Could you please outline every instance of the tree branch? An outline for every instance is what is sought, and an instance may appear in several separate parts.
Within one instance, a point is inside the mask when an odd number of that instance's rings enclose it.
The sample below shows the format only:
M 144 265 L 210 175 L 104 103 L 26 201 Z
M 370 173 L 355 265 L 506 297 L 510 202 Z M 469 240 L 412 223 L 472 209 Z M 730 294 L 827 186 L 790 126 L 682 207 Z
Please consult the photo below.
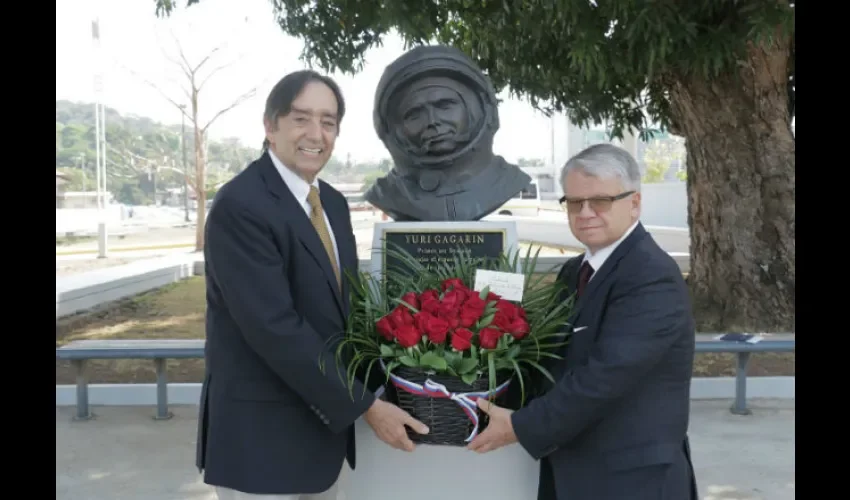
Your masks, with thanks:
M 209 73 L 197 86 L 196 91 L 200 92 L 203 87 L 215 74 L 221 70 L 233 65 L 236 61 L 230 61 L 232 62 L 225 63 L 218 66 Z
M 178 40 L 170 28 L 168 32 L 171 44 L 177 47 L 178 53 L 181 57 L 180 58 L 176 58 L 167 51 L 159 33 L 156 34 L 157 43 L 160 47 L 160 51 L 163 57 L 175 66 L 180 69 L 184 76 L 191 80 L 192 76 L 190 72 L 190 65 L 186 62 L 185 57 L 182 57 L 182 49 Z
M 179 40 L 174 34 L 172 30 L 169 30 L 169 33 L 175 46 L 176 46 L 179 58 L 183 62 L 179 63 L 179 64 L 186 74 L 186 75 L 190 80 L 194 80 L 194 72 L 190 63 L 185 55 L 185 53 Z
M 190 71 L 188 67 L 185 66 L 183 62 L 176 59 L 171 56 L 163 49 L 161 52 L 166 59 L 180 69 L 184 76 L 191 80 L 193 76 Z
M 182 115 L 191 121 L 192 117 L 184 110 L 185 106 L 180 104 L 175 100 L 173 99 L 156 84 L 120 62 L 114 59 L 115 64 L 129 73 L 147 85 L 155 90 L 165 99 L 180 111 Z
M 254 87 L 241 95 L 237 98 L 228 106 L 218 111 L 200 130 L 202 135 L 205 134 L 214 121 L 227 112 L 233 109 L 239 105 L 246 100 L 252 97 L 256 94 L 257 88 L 258 87 Z
M 193 74 L 195 74 L 200 70 L 203 65 L 207 63 L 212 56 L 216 54 L 215 53 L 219 51 L 219 47 L 216 47 L 201 60 L 192 70 Z

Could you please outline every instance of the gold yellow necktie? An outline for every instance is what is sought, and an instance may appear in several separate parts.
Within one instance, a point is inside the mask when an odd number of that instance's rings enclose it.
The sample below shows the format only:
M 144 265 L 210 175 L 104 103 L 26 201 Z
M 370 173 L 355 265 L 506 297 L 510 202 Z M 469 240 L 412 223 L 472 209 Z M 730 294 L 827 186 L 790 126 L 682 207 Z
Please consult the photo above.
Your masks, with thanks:
M 317 232 L 324 246 L 327 253 L 339 287 L 341 288 L 341 278 L 329 230 L 324 217 L 318 190 L 316 186 L 310 186 L 310 191 L 307 198 L 311 208 L 310 220 Z

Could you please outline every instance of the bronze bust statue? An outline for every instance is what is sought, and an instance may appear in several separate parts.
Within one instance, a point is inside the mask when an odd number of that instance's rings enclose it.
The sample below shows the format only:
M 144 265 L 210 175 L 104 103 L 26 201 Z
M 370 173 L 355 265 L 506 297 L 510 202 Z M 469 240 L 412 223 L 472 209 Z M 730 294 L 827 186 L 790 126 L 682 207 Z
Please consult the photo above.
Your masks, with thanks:
M 389 151 L 395 165 L 389 174 L 379 179 L 365 194 L 366 200 L 397 221 L 477 221 L 493 212 L 527 186 L 531 180 L 530 176 L 492 151 L 493 138 L 499 127 L 499 121 L 496 96 L 491 82 L 475 64 L 461 51 L 452 47 L 439 45 L 417 47 L 404 54 L 386 68 L 376 91 L 373 116 L 376 132 Z

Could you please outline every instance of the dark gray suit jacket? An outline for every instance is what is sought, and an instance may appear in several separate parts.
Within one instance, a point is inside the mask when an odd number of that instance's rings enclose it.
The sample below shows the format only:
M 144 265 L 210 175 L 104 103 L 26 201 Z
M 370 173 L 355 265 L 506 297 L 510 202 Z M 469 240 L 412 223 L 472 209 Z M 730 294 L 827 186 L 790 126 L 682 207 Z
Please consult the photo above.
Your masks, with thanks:
M 697 500 L 687 435 L 695 334 L 688 290 L 676 262 L 656 244 L 640 223 L 595 273 L 576 305 L 571 322 L 574 328 L 564 359 L 551 367 L 557 383 L 511 417 L 520 443 L 532 456 L 541 460 L 540 500 Z M 574 290 L 583 254 L 567 262 L 558 276 Z
M 336 481 L 345 458 L 355 467 L 353 423 L 375 400 L 370 392 L 361 400 L 362 386 L 354 387 L 354 401 L 340 378 L 326 340 L 343 331 L 348 307 L 348 286 L 340 291 L 320 238 L 266 153 L 219 190 L 207 219 L 205 253 L 207 293 L 206 330 L 206 376 L 202 387 L 197 448 L 197 467 L 204 471 L 205 483 L 257 494 L 300 494 L 325 491 Z M 359 261 L 346 198 L 326 183 L 320 183 L 320 197 L 331 224 L 344 271 L 356 272 Z M 325 374 L 319 369 L 320 355 L 326 358 Z

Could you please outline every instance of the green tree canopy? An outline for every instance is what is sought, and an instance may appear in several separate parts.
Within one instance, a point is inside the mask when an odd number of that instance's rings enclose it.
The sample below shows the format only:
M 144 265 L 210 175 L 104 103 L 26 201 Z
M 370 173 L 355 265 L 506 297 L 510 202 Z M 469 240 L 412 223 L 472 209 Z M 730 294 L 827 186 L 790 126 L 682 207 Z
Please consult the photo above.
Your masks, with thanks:
M 368 49 L 380 45 L 386 35 L 395 30 L 409 46 L 433 42 L 456 46 L 471 56 L 488 74 L 498 92 L 505 88 L 543 111 L 567 112 L 575 123 L 585 125 L 610 121 L 613 135 L 620 138 L 625 127 L 648 131 L 653 130 L 652 121 L 681 134 L 670 106 L 669 87 L 677 77 L 686 76 L 709 80 L 734 70 L 754 44 L 781 44 L 788 47 L 787 85 L 789 118 L 794 112 L 794 3 L 772 0 L 617 1 L 569 0 L 476 1 L 464 0 L 419 1 L 415 0 L 375 0 L 351 1 L 271 0 L 278 23 L 286 34 L 306 39 L 302 58 L 330 72 L 355 73 L 362 69 Z M 174 0 L 156 0 L 158 15 L 170 14 L 177 4 Z M 187 0 L 189 6 L 201 0 Z

